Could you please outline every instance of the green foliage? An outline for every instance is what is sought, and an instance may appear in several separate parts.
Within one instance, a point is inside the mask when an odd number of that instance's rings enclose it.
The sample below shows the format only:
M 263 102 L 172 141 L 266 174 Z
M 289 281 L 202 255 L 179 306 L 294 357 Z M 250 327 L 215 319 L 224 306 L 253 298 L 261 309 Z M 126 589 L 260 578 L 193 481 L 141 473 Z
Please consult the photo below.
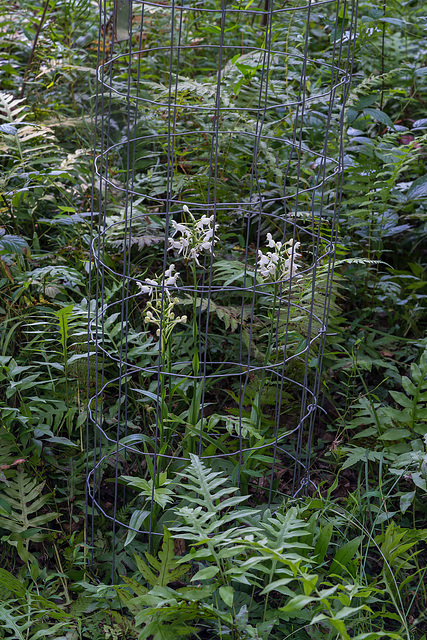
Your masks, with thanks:
M 142 575 L 152 587 L 157 586 L 166 586 L 170 583 L 178 580 L 189 571 L 190 566 L 179 564 L 175 558 L 174 543 L 171 534 L 165 526 L 162 546 L 157 559 L 147 552 L 145 555 L 150 564 L 150 568 L 140 557 L 136 556 L 136 563 L 139 571 Z M 158 572 L 157 575 L 153 571 Z
M 326 239 L 332 235 L 336 193 L 327 180 L 323 192 L 323 208 L 312 188 L 317 170 L 307 149 L 322 151 L 329 123 L 329 154 L 340 149 L 338 126 L 343 116 L 346 130 L 343 146 L 346 169 L 340 206 L 336 275 L 332 284 L 328 274 L 328 258 L 318 261 L 315 288 L 309 272 L 292 283 L 288 305 L 279 308 L 261 296 L 213 293 L 209 308 L 200 291 L 194 300 L 182 294 L 174 309 L 189 320 L 173 330 L 174 357 L 184 363 L 180 370 L 170 367 L 159 397 L 157 376 L 134 372 L 126 387 L 128 433 L 118 419 L 124 407 L 117 363 L 106 363 L 102 380 L 99 365 L 103 355 L 94 349 L 87 355 L 87 319 L 97 314 L 103 324 L 102 348 L 117 354 L 123 346 L 118 304 L 123 286 L 113 273 L 122 273 L 125 237 L 129 243 L 130 276 L 140 281 L 162 271 L 165 228 L 161 213 L 145 196 L 161 197 L 168 188 L 177 201 L 230 201 L 246 198 L 253 174 L 252 135 L 258 122 L 250 109 L 257 103 L 260 85 L 260 54 L 237 53 L 245 39 L 264 46 L 258 7 L 250 3 L 254 21 L 244 22 L 236 11 L 226 38 L 236 54 L 223 61 L 220 106 L 229 106 L 227 127 L 244 133 L 218 137 L 219 179 L 215 194 L 207 171 L 211 142 L 199 134 L 212 126 L 201 110 L 191 121 L 185 117 L 186 107 L 198 101 L 215 107 L 217 61 L 204 44 L 217 44 L 219 23 L 215 12 L 184 20 L 176 103 L 190 135 L 175 138 L 173 162 L 176 169 L 170 186 L 164 159 L 169 149 L 143 139 L 154 132 L 167 133 L 164 108 L 147 108 L 140 102 L 135 122 L 135 189 L 143 195 L 133 199 L 132 223 L 121 188 L 127 172 L 123 144 L 111 153 L 112 181 L 105 232 L 105 288 L 102 307 L 93 288 L 88 310 L 90 210 L 104 197 L 97 185 L 90 201 L 98 23 L 94 7 L 86 0 L 48 3 L 36 44 L 43 7 L 21 0 L 13 7 L 1 0 L 0 49 L 0 637 L 30 640 L 46 636 L 70 640 L 124 640 L 125 638 L 425 639 L 425 498 L 427 481 L 426 180 L 423 148 L 427 140 L 424 3 L 360 0 L 353 83 L 344 115 L 338 90 L 332 110 L 317 95 L 330 85 L 329 66 L 333 54 L 336 3 L 313 5 L 307 24 L 291 2 L 273 35 L 274 46 L 286 52 L 287 64 L 271 59 L 269 105 L 298 100 L 305 33 L 311 54 L 305 70 L 305 110 L 296 130 L 291 111 L 271 109 L 262 124 L 271 144 L 259 146 L 258 167 L 262 199 L 282 197 L 285 189 L 290 202 L 299 177 L 297 224 L 304 268 L 321 255 L 314 255 L 309 234 L 318 229 Z M 277 440 L 272 414 L 278 397 L 268 376 L 250 376 L 243 395 L 238 380 L 218 378 L 214 385 L 196 385 L 188 378 L 199 368 L 197 322 L 207 327 L 206 349 L 213 361 L 239 359 L 239 337 L 257 367 L 276 362 L 268 333 L 276 326 L 279 347 L 293 357 L 287 375 L 302 380 L 307 337 L 313 331 L 307 316 L 312 304 L 317 317 L 332 293 L 323 379 L 324 409 L 330 412 L 315 422 L 311 478 L 318 491 L 311 500 L 282 502 L 289 489 L 286 464 L 279 455 L 272 487 L 275 505 L 263 505 L 270 496 L 264 478 L 274 459 L 264 451 L 244 451 L 239 465 L 235 455 L 242 437 L 250 446 L 265 447 Z M 84 424 L 88 370 L 89 394 L 102 382 L 104 397 L 102 429 L 133 449 L 126 457 L 113 443 L 97 442 L 105 456 L 98 488 L 109 505 L 113 475 L 112 458 L 119 466 L 119 484 L 126 484 L 126 500 L 117 514 L 134 531 L 118 525 L 115 537 L 116 579 L 124 582 L 114 588 L 101 584 L 112 577 L 113 539 L 107 520 L 98 519 L 92 549 L 86 544 Z M 217 211 L 221 246 L 215 247 L 214 282 L 223 287 L 251 287 L 255 280 L 256 246 L 265 251 L 266 234 L 280 235 L 274 206 L 266 205 L 266 220 L 260 227 L 240 211 Z M 122 68 L 114 63 L 113 88 L 140 98 L 168 100 L 170 73 L 162 54 L 171 14 L 160 7 L 149 13 L 150 28 L 143 32 L 143 48 L 153 54 L 135 57 Z M 158 342 L 151 327 L 143 322 L 146 299 L 130 284 L 125 332 L 128 362 L 147 371 L 158 360 Z M 300 410 L 300 399 L 291 385 L 284 386 L 278 426 L 281 446 L 294 456 L 294 442 L 287 437 Z M 120 97 L 111 97 L 109 140 L 104 145 L 119 143 L 129 124 Z M 193 281 L 190 265 L 176 255 L 176 262 L 193 287 L 205 277 L 201 267 Z M 340 5 L 338 39 L 344 42 L 350 19 Z M 295 138 L 302 151 L 297 159 L 282 140 Z M 309 376 L 316 376 L 319 358 L 309 357 Z M 149 550 L 143 532 L 153 526 L 152 547 Z M 171 530 L 184 556 L 175 557 Z M 92 586 L 86 559 L 94 557 Z M 151 457 L 156 450 L 161 457 L 155 471 Z M 286 345 L 279 341 L 285 327 L 289 331 Z M 173 217 L 179 223 L 182 210 L 173 207 Z M 134 6 L 134 22 L 141 18 L 140 7 Z M 109 48 L 110 22 L 103 43 Z M 139 51 L 142 42 L 134 37 L 132 46 Z M 185 470 L 179 457 L 192 460 Z
M 325 523 L 322 501 L 301 503 L 286 510 L 273 512 L 238 506 L 247 499 L 233 495 L 237 488 L 228 486 L 227 478 L 208 469 L 199 458 L 192 456 L 191 463 L 181 476 L 185 490 L 180 494 L 183 501 L 197 506 L 183 506 L 175 509 L 177 520 L 172 528 L 178 538 L 187 540 L 190 546 L 189 553 L 181 558 L 173 558 L 173 543 L 167 528 L 158 560 L 146 553 L 149 564 L 159 572 L 154 574 L 151 568 L 139 559 L 137 568 L 152 588 L 147 589 L 133 579 L 125 579 L 126 587 L 116 587 L 122 600 L 134 615 L 136 625 L 143 628 L 140 637 L 182 637 L 202 628 L 233 638 L 264 637 L 294 633 L 302 624 L 316 634 L 321 627 L 348 640 L 350 631 L 354 637 L 364 637 L 362 632 L 357 633 L 369 619 L 371 632 L 377 637 L 401 638 L 400 633 L 382 628 L 381 617 L 370 608 L 385 594 L 378 586 L 364 584 L 363 573 L 359 571 L 361 550 L 367 539 L 362 535 L 343 544 L 340 539 L 344 522 L 337 517 Z M 394 575 L 390 576 L 390 570 L 411 570 L 410 558 L 406 552 L 422 539 L 403 529 L 398 535 L 391 525 L 384 536 L 373 541 L 384 562 L 384 581 L 393 601 L 399 609 L 402 601 Z M 187 585 L 166 586 L 189 571 L 188 560 L 196 570 Z M 325 557 L 332 544 L 337 544 L 337 552 Z M 128 589 L 136 595 L 130 599 Z
M 24 541 L 27 548 L 30 541 L 36 542 L 41 540 L 47 535 L 41 532 L 47 523 L 55 519 L 59 514 L 50 512 L 42 514 L 38 513 L 49 500 L 50 494 L 41 495 L 46 483 L 38 483 L 36 479 L 30 477 L 22 470 L 12 472 L 2 490 L 2 501 L 7 509 L 0 509 L 0 527 L 17 535 L 12 539 Z

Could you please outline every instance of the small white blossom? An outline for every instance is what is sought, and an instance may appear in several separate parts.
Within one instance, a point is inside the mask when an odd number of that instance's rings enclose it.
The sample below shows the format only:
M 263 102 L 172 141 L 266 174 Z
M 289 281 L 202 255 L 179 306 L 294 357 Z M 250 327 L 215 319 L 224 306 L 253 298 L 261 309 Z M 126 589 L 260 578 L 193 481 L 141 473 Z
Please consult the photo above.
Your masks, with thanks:
M 173 229 L 173 235 L 169 240 L 169 245 L 168 250 L 174 250 L 186 260 L 194 260 L 198 266 L 201 266 L 198 260 L 199 255 L 203 252 L 209 252 L 213 255 L 213 248 L 218 238 L 214 233 L 213 227 L 214 215 L 208 216 L 204 215 L 197 221 L 186 205 L 183 205 L 183 212 L 190 217 L 189 223 L 179 223 L 175 221 L 170 222 Z
M 137 285 L 141 294 L 144 293 L 151 295 L 152 291 L 152 287 L 147 286 L 142 284 L 138 282 Z
M 155 279 L 147 278 L 141 283 L 137 283 L 141 293 L 149 294 L 150 298 L 146 305 L 144 319 L 144 323 L 157 325 L 156 334 L 158 336 L 162 335 L 162 348 L 164 349 L 167 342 L 174 327 L 178 323 L 187 323 L 187 316 L 178 317 L 174 314 L 174 306 L 179 303 L 179 299 L 171 296 L 168 287 L 176 287 L 179 276 L 179 272 L 175 270 L 175 265 L 171 264 L 169 268 L 162 274 L 155 276 Z M 166 295 L 162 295 L 162 287 L 164 292 Z
M 300 242 L 295 242 L 291 239 L 285 243 L 274 241 L 271 233 L 267 233 L 267 247 L 274 249 L 274 252 L 268 251 L 264 254 L 261 250 L 258 250 L 258 269 L 260 274 L 263 278 L 275 281 L 287 279 L 296 275 L 299 267 L 296 260 L 301 255 L 297 252 L 300 246 Z

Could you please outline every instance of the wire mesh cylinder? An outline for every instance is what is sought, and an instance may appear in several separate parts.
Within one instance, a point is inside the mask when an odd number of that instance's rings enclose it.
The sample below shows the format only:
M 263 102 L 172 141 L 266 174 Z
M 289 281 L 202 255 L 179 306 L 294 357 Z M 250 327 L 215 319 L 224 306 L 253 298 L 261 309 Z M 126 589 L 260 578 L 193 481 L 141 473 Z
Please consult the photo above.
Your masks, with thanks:
M 321 2 L 267 1 L 261 5 L 213 0 L 183 2 L 116 4 L 114 20 L 108 20 L 110 5 L 101 6 L 94 176 L 92 247 L 92 301 L 90 306 L 89 445 L 88 491 L 91 503 L 117 526 L 149 534 L 159 534 L 169 500 L 168 485 L 193 453 L 209 461 L 214 469 L 227 469 L 232 482 L 261 500 L 270 502 L 278 491 L 297 496 L 310 482 L 311 442 L 319 395 L 320 373 L 330 305 L 340 191 L 343 170 L 342 115 L 350 81 L 357 3 L 328 0 Z M 123 483 L 131 487 L 124 501 L 118 487 Z

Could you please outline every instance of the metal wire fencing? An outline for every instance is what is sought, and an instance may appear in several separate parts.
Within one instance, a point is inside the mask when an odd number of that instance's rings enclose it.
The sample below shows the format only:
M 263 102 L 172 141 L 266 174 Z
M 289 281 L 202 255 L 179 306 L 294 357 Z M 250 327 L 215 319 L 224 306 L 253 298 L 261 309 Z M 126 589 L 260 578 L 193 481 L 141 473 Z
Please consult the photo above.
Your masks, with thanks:
M 310 486 L 311 445 L 319 401 L 322 360 L 331 305 L 338 214 L 344 164 L 342 140 L 344 106 L 350 83 L 356 24 L 356 1 L 265 0 L 264 4 L 226 0 L 116 1 L 115 6 L 105 1 L 100 8 L 91 258 L 91 297 L 89 317 L 88 424 L 88 507 L 92 515 L 92 539 L 95 534 L 97 513 L 112 521 L 113 549 L 118 530 L 124 531 L 127 545 L 137 537 L 161 535 L 173 498 L 173 484 L 192 454 L 202 457 L 215 470 L 226 470 L 232 484 L 256 500 L 272 503 L 279 494 L 298 495 Z

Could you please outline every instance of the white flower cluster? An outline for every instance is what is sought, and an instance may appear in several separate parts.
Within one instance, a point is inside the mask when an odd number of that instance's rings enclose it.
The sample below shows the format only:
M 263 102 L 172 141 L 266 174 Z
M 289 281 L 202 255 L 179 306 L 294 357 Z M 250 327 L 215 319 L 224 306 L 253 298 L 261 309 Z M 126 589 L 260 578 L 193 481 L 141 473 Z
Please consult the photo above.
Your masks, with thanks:
M 179 299 L 171 295 L 168 287 L 176 287 L 177 280 L 179 276 L 179 272 L 175 272 L 175 266 L 173 263 L 163 274 L 155 277 L 155 279 L 145 278 L 144 284 L 138 283 L 139 288 L 141 293 L 148 294 L 151 298 L 146 304 L 144 320 L 146 324 L 153 324 L 157 326 L 156 335 L 159 337 L 162 329 L 163 346 L 166 344 L 173 329 L 177 323 L 187 323 L 187 315 L 175 316 L 174 309 L 175 305 L 179 303 Z M 164 291 L 166 295 L 162 295 L 162 284 L 164 284 Z
M 204 215 L 197 221 L 185 204 L 182 211 L 190 217 L 190 222 L 186 223 L 171 222 L 173 229 L 173 237 L 169 238 L 169 250 L 178 250 L 178 255 L 182 255 L 186 260 L 194 260 L 200 266 L 198 258 L 201 252 L 206 251 L 213 253 L 213 247 L 218 239 L 214 234 L 213 225 L 214 215 L 209 217 Z
M 268 247 L 275 251 L 269 251 L 265 254 L 260 250 L 258 250 L 258 268 L 262 277 L 277 281 L 287 279 L 296 275 L 299 267 L 296 260 L 301 255 L 297 252 L 300 246 L 300 242 L 295 242 L 291 239 L 284 243 L 274 241 L 271 233 L 267 233 Z
M 177 272 L 173 275 L 174 270 L 175 272 L 175 265 L 173 264 L 165 271 L 164 275 L 156 276 L 156 280 L 148 278 L 144 279 L 144 284 L 138 283 L 139 288 L 141 293 L 145 293 L 151 296 L 154 288 L 157 292 L 157 290 L 164 282 L 165 292 L 170 298 L 170 293 L 167 287 L 171 286 L 175 287 L 179 276 L 179 272 Z

